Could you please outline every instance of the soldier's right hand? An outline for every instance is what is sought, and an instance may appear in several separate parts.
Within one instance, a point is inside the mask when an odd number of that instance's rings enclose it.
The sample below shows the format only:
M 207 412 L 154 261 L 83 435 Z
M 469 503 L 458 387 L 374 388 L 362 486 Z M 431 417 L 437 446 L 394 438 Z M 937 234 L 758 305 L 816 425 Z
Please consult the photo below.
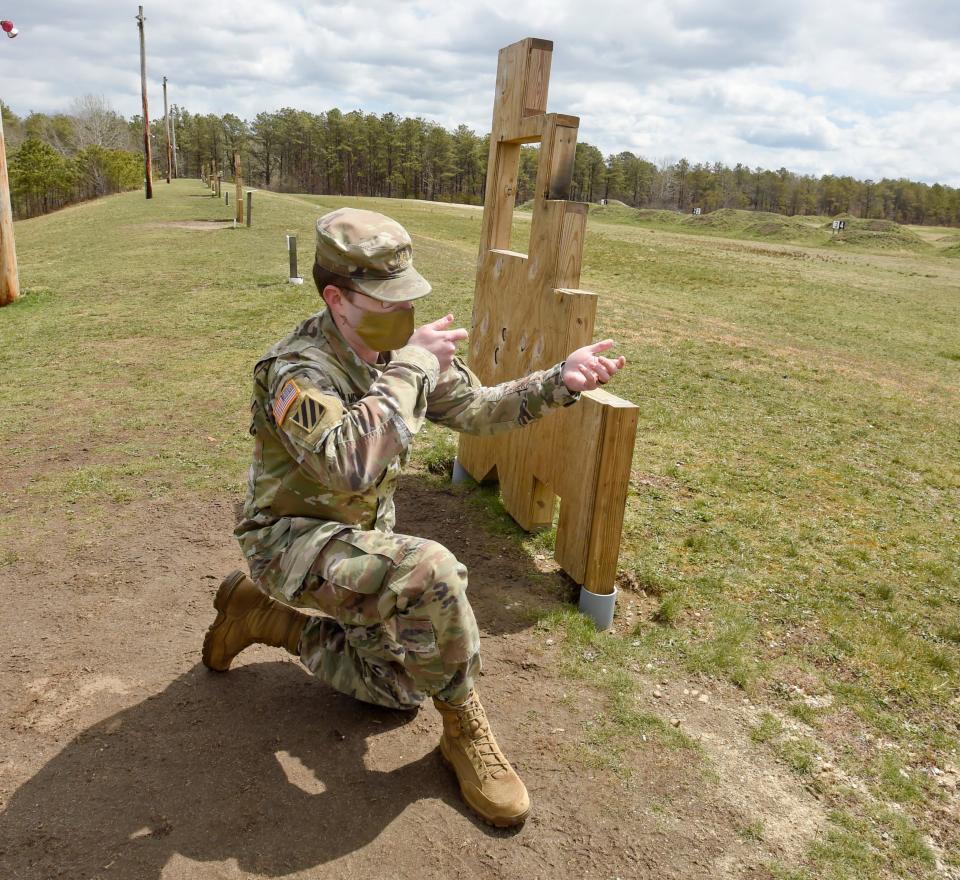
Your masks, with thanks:
M 468 330 L 461 328 L 449 330 L 455 318 L 451 313 L 444 317 L 416 329 L 407 344 L 414 345 L 425 349 L 435 355 L 439 363 L 440 373 L 444 373 L 451 363 L 456 352 L 457 345 L 468 338 Z

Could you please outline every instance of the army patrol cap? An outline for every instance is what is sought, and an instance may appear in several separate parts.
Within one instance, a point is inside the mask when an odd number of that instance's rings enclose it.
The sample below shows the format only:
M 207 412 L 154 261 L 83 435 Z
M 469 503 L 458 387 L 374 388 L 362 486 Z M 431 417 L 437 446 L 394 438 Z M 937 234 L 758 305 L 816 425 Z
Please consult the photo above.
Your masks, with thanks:
M 341 208 L 325 215 L 317 221 L 316 263 L 323 269 L 349 278 L 354 289 L 383 302 L 403 302 L 423 297 L 431 291 L 431 285 L 414 269 L 412 261 L 412 243 L 409 235 L 399 223 L 380 213 L 354 208 Z

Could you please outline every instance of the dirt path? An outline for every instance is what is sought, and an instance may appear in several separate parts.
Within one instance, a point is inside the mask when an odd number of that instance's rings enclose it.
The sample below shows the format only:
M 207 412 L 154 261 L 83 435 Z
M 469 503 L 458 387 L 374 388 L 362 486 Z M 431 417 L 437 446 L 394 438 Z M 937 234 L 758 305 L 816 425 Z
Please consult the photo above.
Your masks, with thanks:
M 82 878 L 389 877 L 393 878 L 522 877 L 769 877 L 765 862 L 797 858 L 821 821 L 817 801 L 781 770 L 764 764 L 745 736 L 750 710 L 739 695 L 713 692 L 710 704 L 684 698 L 681 681 L 645 683 L 662 691 L 651 706 L 669 703 L 686 731 L 703 743 L 704 759 L 651 742 L 639 742 L 623 759 L 632 772 L 627 782 L 585 760 L 583 742 L 606 705 L 602 696 L 557 674 L 558 648 L 530 626 L 530 610 L 558 607 L 569 590 L 557 576 L 540 574 L 508 541 L 487 534 L 461 498 L 409 478 L 401 493 L 401 529 L 444 540 L 471 569 L 471 590 L 483 632 L 485 667 L 481 691 L 507 754 L 523 769 L 536 809 L 524 829 L 512 833 L 488 829 L 466 812 L 435 748 L 440 725 L 431 707 L 412 717 L 360 705 L 329 690 L 276 650 L 253 648 L 229 675 L 212 675 L 199 664 L 199 648 L 217 581 L 241 560 L 230 535 L 236 502 L 107 506 L 94 533 L 81 533 L 68 512 L 51 517 L 13 563 L 0 568 L 3 601 L 0 784 L 0 878 Z M 2 482 L 9 490 L 26 477 L 8 470 Z

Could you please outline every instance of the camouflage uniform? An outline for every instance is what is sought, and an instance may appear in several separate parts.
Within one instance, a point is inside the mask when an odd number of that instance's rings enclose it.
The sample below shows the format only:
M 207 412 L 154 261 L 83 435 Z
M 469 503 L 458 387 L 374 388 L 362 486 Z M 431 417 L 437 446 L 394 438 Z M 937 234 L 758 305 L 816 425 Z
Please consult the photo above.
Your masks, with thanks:
M 394 707 L 417 707 L 427 695 L 455 703 L 467 697 L 480 667 L 478 630 L 466 594 L 466 568 L 439 543 L 394 533 L 395 515 L 393 493 L 412 440 L 426 419 L 463 433 L 488 434 L 521 426 L 577 399 L 561 381 L 561 366 L 486 389 L 458 358 L 441 376 L 434 354 L 413 345 L 385 354 L 377 366 L 362 361 L 345 341 L 328 310 L 308 318 L 256 364 L 251 433 L 256 439 L 243 520 L 235 530 L 255 581 L 273 597 L 293 606 L 323 612 L 306 624 L 300 642 L 300 658 L 313 673 L 337 689 L 368 702 Z

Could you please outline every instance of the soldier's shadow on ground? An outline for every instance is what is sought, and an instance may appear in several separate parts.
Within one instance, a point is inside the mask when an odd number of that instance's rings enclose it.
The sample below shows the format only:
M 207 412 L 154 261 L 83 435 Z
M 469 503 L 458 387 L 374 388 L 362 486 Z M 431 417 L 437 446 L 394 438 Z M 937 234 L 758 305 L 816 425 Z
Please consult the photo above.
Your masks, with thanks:
M 473 501 L 472 495 L 479 491 L 475 484 L 462 488 L 436 486 L 416 474 L 405 474 L 396 495 L 398 532 L 416 535 L 438 541 L 454 553 L 469 569 L 468 592 L 481 631 L 490 635 L 502 635 L 527 629 L 532 626 L 538 613 L 570 606 L 579 594 L 579 589 L 563 571 L 542 572 L 518 545 L 516 537 L 524 534 L 504 514 L 500 526 L 511 534 L 498 534 L 492 531 L 489 519 Z
M 383 772 L 365 767 L 368 740 L 412 721 L 412 715 L 363 705 L 323 687 L 293 662 L 244 665 L 223 676 L 212 674 L 199 665 L 172 682 L 164 691 L 83 731 L 12 796 L 0 821 L 0 875 L 11 878 L 65 876 L 79 880 L 103 877 L 154 880 L 174 853 L 202 862 L 236 859 L 242 870 L 266 876 L 277 876 L 321 865 L 371 843 L 411 802 L 434 798 L 465 814 L 452 774 L 444 771 L 436 748 L 417 760 Z
M 320 684 L 293 661 L 242 665 L 226 675 L 213 675 L 198 664 L 156 695 L 101 722 L 78 735 L 11 797 L 0 820 L 0 877 L 156 880 L 175 853 L 203 863 L 235 859 L 241 870 L 272 878 L 324 864 L 370 844 L 413 802 L 431 798 L 468 817 L 451 773 L 442 767 L 436 747 L 412 762 L 397 761 L 392 770 L 367 769 L 365 758 L 370 740 L 412 721 L 409 714 L 365 706 Z M 470 569 L 470 594 L 482 632 L 496 637 L 531 628 L 536 612 L 560 607 L 570 599 L 571 583 L 561 574 L 543 574 L 510 536 L 493 534 L 462 491 L 444 489 L 413 475 L 404 479 L 398 498 L 398 530 L 444 542 Z

